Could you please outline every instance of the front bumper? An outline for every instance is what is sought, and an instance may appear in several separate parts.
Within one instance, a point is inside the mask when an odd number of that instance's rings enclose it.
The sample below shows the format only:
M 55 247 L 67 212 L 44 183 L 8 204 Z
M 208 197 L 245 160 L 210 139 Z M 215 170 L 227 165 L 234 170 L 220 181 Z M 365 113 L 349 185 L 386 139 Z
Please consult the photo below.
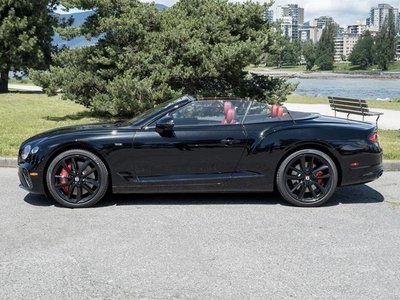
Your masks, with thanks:
M 21 163 L 23 164 L 19 164 L 18 173 L 19 178 L 20 182 L 20 187 L 31 193 L 38 194 L 44 194 L 46 193 L 43 173 L 34 169 L 29 163 Z

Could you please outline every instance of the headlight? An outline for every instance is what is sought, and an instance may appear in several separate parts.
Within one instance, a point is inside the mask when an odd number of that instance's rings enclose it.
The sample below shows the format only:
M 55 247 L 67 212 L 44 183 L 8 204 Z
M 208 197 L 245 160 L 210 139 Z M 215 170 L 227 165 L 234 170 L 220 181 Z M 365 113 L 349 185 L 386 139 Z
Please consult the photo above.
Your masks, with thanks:
M 37 146 L 36 145 L 33 149 L 32 147 L 31 154 L 35 154 L 39 151 L 39 147 Z
M 31 147 L 32 146 L 28 145 L 26 146 L 25 146 L 22 152 L 22 155 L 21 156 L 24 161 L 29 155 L 31 151 Z

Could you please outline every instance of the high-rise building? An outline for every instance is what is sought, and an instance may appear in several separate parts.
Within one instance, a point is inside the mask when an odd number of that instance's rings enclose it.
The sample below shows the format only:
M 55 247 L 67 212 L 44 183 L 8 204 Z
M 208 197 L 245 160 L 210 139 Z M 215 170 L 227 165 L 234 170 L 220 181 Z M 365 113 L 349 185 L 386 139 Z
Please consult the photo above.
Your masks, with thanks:
M 308 41 L 310 40 L 314 42 L 314 43 L 318 42 L 320 38 L 322 33 L 322 29 L 318 28 L 317 23 L 317 19 L 313 19 L 304 23 L 302 27 L 299 31 L 299 36 L 302 41 Z
M 300 38 L 299 34 L 299 30 L 300 30 L 304 22 L 304 9 L 300 7 L 296 4 L 288 4 L 283 6 L 278 6 L 277 11 L 277 17 L 276 15 L 277 20 L 281 21 L 281 25 L 283 34 L 291 40 L 296 40 Z
M 264 20 L 269 23 L 273 22 L 274 20 L 274 11 L 272 10 L 266 10 L 264 13 Z
M 323 29 L 326 25 L 326 24 L 330 22 L 333 23 L 334 23 L 334 19 L 332 17 L 328 16 L 321 16 L 318 18 L 314 20 L 317 20 L 317 26 L 319 29 Z
M 369 23 L 369 25 L 373 31 L 379 31 L 383 25 L 385 21 L 386 17 L 387 19 L 389 15 L 392 12 L 394 17 L 397 28 L 399 28 L 399 9 L 395 8 L 390 5 L 386 4 L 378 4 L 378 6 L 376 7 L 371 8 L 370 15 L 370 16 L 367 20 L 367 26 Z
M 339 62 L 343 61 L 344 41 L 344 37 L 343 35 L 340 35 L 336 36 L 334 41 L 335 45 L 335 51 L 334 60 L 335 62 Z
M 398 28 L 400 34 L 400 10 L 399 12 L 398 17 L 397 21 L 398 19 Z
M 300 39 L 304 41 L 307 40 L 311 40 L 314 42 L 318 42 L 322 34 L 323 30 L 326 26 L 329 23 L 333 23 L 336 28 L 336 35 L 343 35 L 344 33 L 344 28 L 340 27 L 339 24 L 336 23 L 332 17 L 326 16 L 322 16 L 306 22 L 305 22 L 302 27 L 299 31 L 299 35 Z
M 346 33 L 343 37 L 343 57 L 341 57 L 345 60 L 348 60 L 348 58 L 353 50 L 355 45 L 356 45 L 361 36 L 362 35 L 350 33 Z
M 349 25 L 347 28 L 347 29 L 346 33 L 350 34 L 354 34 L 361 35 L 367 30 L 367 25 L 364 25 L 358 24 L 356 25 Z
M 398 36 L 398 41 L 396 51 L 396 60 L 400 61 L 400 36 Z

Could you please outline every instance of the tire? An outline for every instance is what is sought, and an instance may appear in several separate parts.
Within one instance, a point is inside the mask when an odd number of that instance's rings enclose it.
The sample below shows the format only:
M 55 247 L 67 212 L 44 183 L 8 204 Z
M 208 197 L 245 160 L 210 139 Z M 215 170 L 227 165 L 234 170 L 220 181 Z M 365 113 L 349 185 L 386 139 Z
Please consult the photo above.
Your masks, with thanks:
M 56 201 L 63 206 L 71 208 L 83 208 L 93 206 L 103 198 L 107 192 L 108 188 L 109 176 L 107 168 L 101 159 L 91 152 L 79 149 L 72 149 L 64 152 L 55 157 L 51 162 L 48 168 L 46 176 L 46 182 L 50 196 Z
M 278 169 L 276 179 L 278 189 L 283 198 L 288 202 L 296 206 L 305 207 L 313 207 L 320 206 L 327 202 L 332 196 L 337 186 L 338 180 L 338 174 L 336 166 L 330 156 L 323 152 L 313 149 L 303 149 L 295 152 L 284 159 Z

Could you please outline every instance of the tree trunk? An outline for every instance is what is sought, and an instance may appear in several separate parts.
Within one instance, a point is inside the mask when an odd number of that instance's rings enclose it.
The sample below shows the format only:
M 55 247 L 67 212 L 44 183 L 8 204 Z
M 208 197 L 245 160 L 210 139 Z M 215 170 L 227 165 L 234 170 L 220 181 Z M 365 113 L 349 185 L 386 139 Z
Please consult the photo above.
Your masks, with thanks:
M 0 93 L 8 93 L 8 84 L 9 76 L 8 78 L 9 71 L 7 70 L 1 70 L 0 75 Z

